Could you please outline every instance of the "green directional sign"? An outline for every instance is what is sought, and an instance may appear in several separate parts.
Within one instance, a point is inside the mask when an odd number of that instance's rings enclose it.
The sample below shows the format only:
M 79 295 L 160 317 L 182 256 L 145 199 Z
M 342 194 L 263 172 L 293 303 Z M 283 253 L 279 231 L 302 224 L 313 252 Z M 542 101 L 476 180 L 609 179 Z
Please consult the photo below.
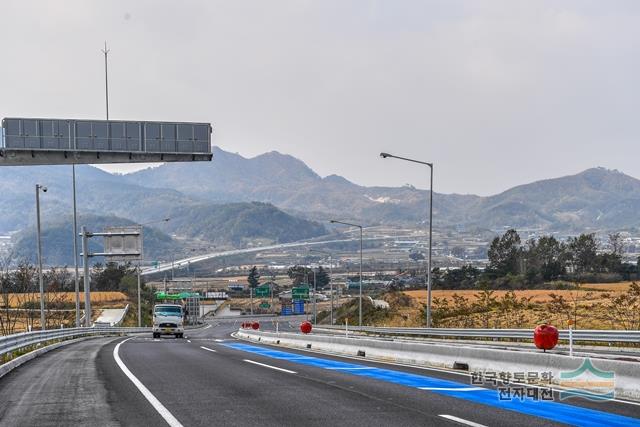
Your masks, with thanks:
M 263 286 L 265 285 L 255 288 L 255 296 L 258 297 L 268 297 L 270 293 L 270 289 L 269 286 Z
M 263 309 L 267 309 L 270 308 L 270 304 L 266 302 L 263 302 L 258 306 Z
M 295 287 L 293 288 L 292 289 L 292 299 L 295 300 L 308 300 L 309 298 L 309 287 Z

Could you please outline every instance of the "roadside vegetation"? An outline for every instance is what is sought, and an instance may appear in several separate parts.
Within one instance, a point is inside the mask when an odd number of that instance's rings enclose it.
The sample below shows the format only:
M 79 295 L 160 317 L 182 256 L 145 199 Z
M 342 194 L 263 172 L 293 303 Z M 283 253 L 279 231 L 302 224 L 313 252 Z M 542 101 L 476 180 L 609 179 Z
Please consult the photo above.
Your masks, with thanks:
M 0 335 L 7 335 L 23 331 L 40 329 L 40 299 L 38 275 L 36 266 L 24 261 L 18 262 L 5 261 L 0 264 Z M 130 309 L 123 323 L 128 326 L 137 325 L 137 278 L 135 269 L 130 265 L 121 265 L 111 263 L 104 265 L 96 264 L 91 271 L 91 297 L 94 321 L 103 308 L 122 308 L 129 304 Z M 44 272 L 43 277 L 47 329 L 75 326 L 75 283 L 72 272 L 65 268 L 52 268 Z M 149 325 L 154 294 L 144 283 L 142 288 L 143 320 Z M 80 307 L 84 311 L 84 299 L 82 280 L 79 285 L 81 290 Z
M 470 290 L 434 290 L 432 296 L 432 327 L 457 328 L 532 328 L 541 323 L 549 323 L 563 329 L 568 328 L 571 321 L 574 329 L 605 329 L 640 330 L 640 285 L 634 282 L 612 284 L 578 285 L 572 289 L 555 290 L 494 290 L 490 289 Z M 425 326 L 426 312 L 426 290 L 413 290 L 409 291 L 387 291 L 377 297 L 389 303 L 389 309 L 375 308 L 368 298 L 363 298 L 363 324 L 375 326 L 410 327 Z M 338 308 L 335 313 L 336 324 L 344 325 L 346 317 L 351 325 L 358 323 L 358 299 L 354 298 Z M 328 323 L 328 311 L 319 314 L 320 323 Z
M 637 280 L 639 276 L 639 262 L 631 263 L 623 262 L 624 244 L 620 233 L 609 234 L 606 245 L 600 244 L 594 234 L 584 234 L 571 238 L 566 242 L 561 242 L 553 236 L 545 236 L 523 242 L 516 230 L 512 229 L 493 239 L 487 253 L 489 262 L 484 272 L 471 265 L 466 265 L 461 268 L 442 270 L 435 267 L 432 272 L 434 288 L 447 289 L 502 289 L 506 290 L 529 289 L 571 289 L 575 283 L 619 282 L 626 280 Z

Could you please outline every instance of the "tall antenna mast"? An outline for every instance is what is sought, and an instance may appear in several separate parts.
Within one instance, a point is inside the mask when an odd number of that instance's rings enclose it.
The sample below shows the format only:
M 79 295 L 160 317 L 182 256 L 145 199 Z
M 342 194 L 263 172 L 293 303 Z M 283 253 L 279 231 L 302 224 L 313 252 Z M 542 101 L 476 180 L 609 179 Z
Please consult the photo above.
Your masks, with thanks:
M 105 69 L 105 88 L 106 110 L 106 119 L 109 120 L 109 107 L 108 86 L 108 53 L 111 51 L 107 48 L 107 44 L 105 40 L 104 49 L 100 50 L 104 53 Z

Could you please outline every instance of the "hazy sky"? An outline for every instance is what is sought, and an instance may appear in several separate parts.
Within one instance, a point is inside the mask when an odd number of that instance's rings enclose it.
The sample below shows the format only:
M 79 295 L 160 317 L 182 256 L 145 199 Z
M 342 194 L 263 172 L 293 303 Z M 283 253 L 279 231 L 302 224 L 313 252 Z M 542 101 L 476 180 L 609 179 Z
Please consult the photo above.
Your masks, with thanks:
M 425 167 L 377 157 L 381 151 L 435 162 L 435 190 L 441 192 L 492 194 L 521 183 L 574 173 L 596 165 L 614 168 L 640 178 L 640 1 L 515 1 L 414 1 L 272 1 L 25 1 L 2 0 L 0 14 L 0 117 L 21 116 L 75 118 L 103 118 L 105 114 L 102 46 L 106 39 L 110 49 L 110 116 L 115 119 L 212 121 L 216 146 L 250 157 L 273 149 L 300 158 L 321 175 L 338 174 L 363 185 L 429 185 Z

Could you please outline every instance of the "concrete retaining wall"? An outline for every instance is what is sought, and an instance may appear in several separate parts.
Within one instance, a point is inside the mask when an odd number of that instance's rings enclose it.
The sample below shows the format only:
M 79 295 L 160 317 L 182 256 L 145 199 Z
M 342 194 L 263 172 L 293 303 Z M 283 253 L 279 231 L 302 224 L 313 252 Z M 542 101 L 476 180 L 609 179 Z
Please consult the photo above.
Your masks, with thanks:
M 381 339 L 351 338 L 329 335 L 282 333 L 241 330 L 236 334 L 241 338 L 289 347 L 306 349 L 310 344 L 312 349 L 338 354 L 357 356 L 359 351 L 365 351 L 365 358 L 370 359 L 422 366 L 452 368 L 456 362 L 468 365 L 470 371 L 489 372 L 551 372 L 556 380 L 560 378 L 560 373 L 577 369 L 583 364 L 585 357 L 572 357 L 549 353 L 495 349 L 435 344 L 402 342 Z M 591 359 L 593 366 L 604 371 L 613 371 L 615 376 L 616 397 L 640 400 L 640 363 L 603 359 Z

